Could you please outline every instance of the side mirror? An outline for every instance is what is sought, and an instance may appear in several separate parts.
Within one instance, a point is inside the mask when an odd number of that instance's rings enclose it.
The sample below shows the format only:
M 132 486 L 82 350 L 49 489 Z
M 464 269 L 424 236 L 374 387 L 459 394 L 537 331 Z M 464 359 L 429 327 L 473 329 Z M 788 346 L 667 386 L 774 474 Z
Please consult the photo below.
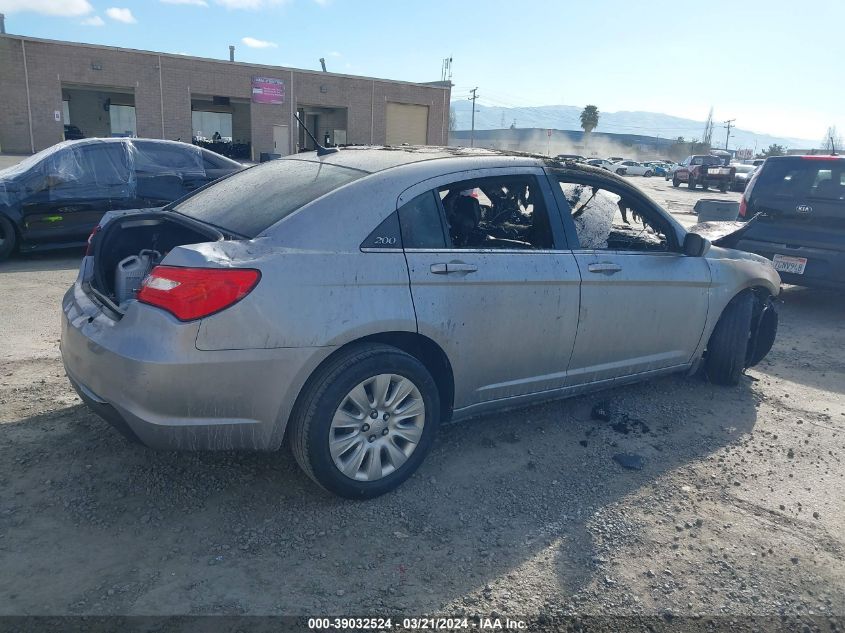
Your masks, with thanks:
M 710 240 L 701 236 L 697 233 L 687 233 L 684 237 L 684 244 L 683 248 L 684 254 L 688 257 L 704 257 L 705 253 L 710 250 Z
M 711 245 L 710 241 L 698 234 L 694 233 L 687 233 L 685 236 L 682 249 L 684 255 L 691 257 L 701 257 L 705 255 L 709 249 Z

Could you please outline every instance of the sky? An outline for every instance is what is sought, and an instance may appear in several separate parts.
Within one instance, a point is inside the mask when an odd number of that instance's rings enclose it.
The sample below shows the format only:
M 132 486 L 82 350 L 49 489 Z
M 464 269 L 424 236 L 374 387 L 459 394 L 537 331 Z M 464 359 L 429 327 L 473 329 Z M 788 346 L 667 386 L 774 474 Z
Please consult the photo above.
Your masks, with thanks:
M 498 107 L 596 104 L 600 111 L 652 111 L 704 121 L 712 105 L 716 122 L 735 118 L 734 126 L 757 132 L 819 140 L 832 124 L 845 136 L 845 0 L 742 0 L 679 1 L 670 3 L 609 0 L 133 0 L 0 0 L 8 33 L 226 59 L 230 43 L 236 46 L 236 60 L 319 70 L 319 57 L 325 57 L 329 71 L 408 81 L 439 81 L 443 57 L 452 57 L 453 100 L 463 99 L 477 86 L 481 104 Z

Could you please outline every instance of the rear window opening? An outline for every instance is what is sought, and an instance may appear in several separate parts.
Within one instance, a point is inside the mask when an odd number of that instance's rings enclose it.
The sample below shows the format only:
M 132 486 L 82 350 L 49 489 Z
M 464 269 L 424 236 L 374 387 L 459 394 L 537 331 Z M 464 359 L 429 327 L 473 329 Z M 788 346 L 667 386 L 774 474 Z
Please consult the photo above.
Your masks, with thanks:
M 90 285 L 96 296 L 121 314 L 127 301 L 134 298 L 144 277 L 175 247 L 183 245 L 218 241 L 229 237 L 213 228 L 204 226 L 170 213 L 155 212 L 147 214 L 136 214 L 111 221 L 97 234 L 94 244 L 94 273 Z

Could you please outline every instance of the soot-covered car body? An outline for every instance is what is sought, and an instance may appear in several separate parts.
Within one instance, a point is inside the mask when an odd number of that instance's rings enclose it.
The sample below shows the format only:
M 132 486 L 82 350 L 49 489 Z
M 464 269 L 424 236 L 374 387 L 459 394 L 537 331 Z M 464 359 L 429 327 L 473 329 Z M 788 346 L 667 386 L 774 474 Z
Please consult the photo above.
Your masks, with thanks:
M 763 258 L 716 247 L 686 230 L 638 189 L 604 170 L 537 157 L 478 150 L 407 148 L 348 148 L 329 155 L 302 154 L 258 166 L 215 184 L 165 210 L 109 214 L 93 238 L 78 277 L 63 300 L 62 352 L 68 376 L 85 401 L 129 436 L 150 446 L 181 449 L 277 449 L 287 432 L 299 464 L 322 486 L 346 497 L 374 496 L 397 486 L 420 464 L 441 419 L 466 417 L 489 410 L 581 393 L 704 365 L 712 381 L 730 383 L 768 351 L 772 341 L 758 342 L 756 324 L 772 315 L 771 298 L 779 292 L 779 277 Z

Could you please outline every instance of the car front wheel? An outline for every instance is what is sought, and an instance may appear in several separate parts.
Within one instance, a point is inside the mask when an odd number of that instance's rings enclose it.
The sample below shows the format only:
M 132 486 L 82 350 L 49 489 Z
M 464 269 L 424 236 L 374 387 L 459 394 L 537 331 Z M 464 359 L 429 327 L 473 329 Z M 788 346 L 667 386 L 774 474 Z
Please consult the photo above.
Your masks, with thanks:
M 351 347 L 320 369 L 304 388 L 291 422 L 291 443 L 296 460 L 309 477 L 325 489 L 342 497 L 363 499 L 379 496 L 399 486 L 418 468 L 431 446 L 439 424 L 440 402 L 436 384 L 424 365 L 411 355 L 388 345 L 375 344 Z
M 715 384 L 732 386 L 738 384 L 742 372 L 745 367 L 750 335 L 753 306 L 753 294 L 749 291 L 744 291 L 732 299 L 722 313 L 708 342 L 705 361 L 705 369 L 708 379 Z
M 652 176 L 653 175 L 652 171 L 648 170 L 642 175 L 647 178 Z
M 627 170 L 621 169 L 617 169 L 615 173 L 620 176 L 624 175 L 626 171 Z

